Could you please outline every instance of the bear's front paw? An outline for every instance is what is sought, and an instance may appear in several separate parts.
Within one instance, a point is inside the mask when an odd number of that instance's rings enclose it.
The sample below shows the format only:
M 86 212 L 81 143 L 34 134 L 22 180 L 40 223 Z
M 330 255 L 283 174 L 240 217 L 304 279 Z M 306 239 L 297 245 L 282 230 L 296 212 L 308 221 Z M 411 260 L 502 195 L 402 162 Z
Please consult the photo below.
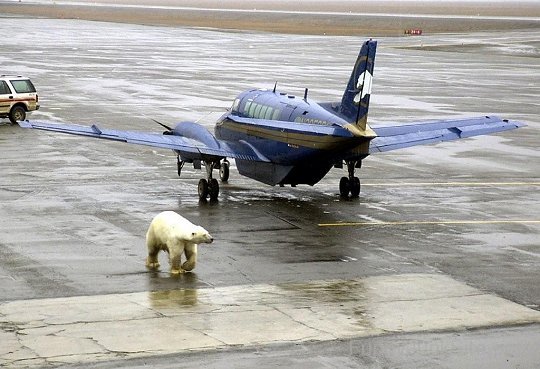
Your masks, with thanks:
M 195 262 L 191 262 L 187 261 L 182 264 L 182 269 L 184 269 L 186 271 L 192 271 L 195 267 Z
M 180 268 L 181 269 L 171 268 L 170 273 L 174 275 L 182 274 L 186 272 L 184 269 Z

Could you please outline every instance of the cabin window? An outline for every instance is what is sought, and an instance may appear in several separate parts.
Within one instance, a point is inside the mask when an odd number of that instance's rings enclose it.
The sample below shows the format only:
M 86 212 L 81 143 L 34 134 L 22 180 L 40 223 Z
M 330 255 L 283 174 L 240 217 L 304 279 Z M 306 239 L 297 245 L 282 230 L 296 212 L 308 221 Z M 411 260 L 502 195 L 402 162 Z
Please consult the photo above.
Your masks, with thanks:
M 238 108 L 240 103 L 240 99 L 236 98 L 238 99 L 235 99 L 233 104 L 232 107 L 232 111 L 234 112 L 238 112 Z
M 258 117 L 260 116 L 261 108 L 262 110 L 263 106 L 258 104 L 255 105 L 257 105 L 254 111 L 254 113 L 253 117 L 257 118 Z
M 249 109 L 248 116 L 252 118 L 254 117 L 255 110 L 258 104 L 257 104 L 253 102 L 252 102 Z
M 243 109 L 243 113 L 248 117 L 257 119 L 278 120 L 281 113 L 279 109 L 274 109 L 273 107 L 256 103 L 251 100 L 246 102 Z
M 258 118 L 260 119 L 264 119 L 265 116 L 268 109 L 268 106 L 265 106 L 263 105 L 260 112 L 259 113 Z
M 269 106 L 265 114 L 264 119 L 270 120 L 271 118 L 272 120 L 272 117 L 274 109 L 270 107 Z
M 244 107 L 244 114 L 249 116 L 249 110 L 252 103 L 252 101 L 247 101 Z

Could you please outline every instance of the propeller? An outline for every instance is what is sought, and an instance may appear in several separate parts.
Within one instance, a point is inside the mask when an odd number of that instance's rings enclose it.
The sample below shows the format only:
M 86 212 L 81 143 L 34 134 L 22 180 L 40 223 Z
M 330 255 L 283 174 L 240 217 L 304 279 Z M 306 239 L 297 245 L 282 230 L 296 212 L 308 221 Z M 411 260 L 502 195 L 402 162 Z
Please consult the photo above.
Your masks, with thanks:
M 166 129 L 168 131 L 163 132 L 164 135 L 172 135 L 173 133 L 173 129 L 165 124 L 162 123 L 154 119 L 152 119 L 153 121 Z

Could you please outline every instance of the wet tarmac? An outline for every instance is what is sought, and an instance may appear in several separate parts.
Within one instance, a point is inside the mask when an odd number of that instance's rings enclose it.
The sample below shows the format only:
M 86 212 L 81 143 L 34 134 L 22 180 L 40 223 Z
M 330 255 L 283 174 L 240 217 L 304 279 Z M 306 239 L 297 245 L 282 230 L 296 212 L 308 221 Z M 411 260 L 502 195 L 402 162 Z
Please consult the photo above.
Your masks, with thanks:
M 29 366 L 94 363 L 95 367 L 142 366 L 149 359 L 154 367 L 191 367 L 196 363 L 214 367 L 257 362 L 268 368 L 279 362 L 298 367 L 384 367 L 398 362 L 401 367 L 432 368 L 434 361 L 452 368 L 534 367 L 540 360 L 539 350 L 515 342 L 538 342 L 540 299 L 540 171 L 538 146 L 540 99 L 540 31 L 452 34 L 412 38 L 379 38 L 370 117 L 373 124 L 470 115 L 495 114 L 528 123 L 528 127 L 501 134 L 371 156 L 360 171 L 362 190 L 359 200 L 340 200 L 337 190 L 342 171 L 335 169 L 317 186 L 271 187 L 240 177 L 233 167 L 229 183 L 222 186 L 219 202 L 198 203 L 196 186 L 201 173 L 187 167 L 179 180 L 174 155 L 168 151 L 21 129 L 4 121 L 0 128 L 1 173 L 0 184 L 0 337 L 14 346 L 0 349 L 0 365 Z M 29 115 L 29 119 L 48 119 L 126 129 L 160 131 L 151 118 L 170 124 L 184 120 L 201 120 L 211 128 L 211 119 L 227 108 L 238 92 L 250 87 L 272 87 L 276 79 L 283 90 L 300 95 L 307 86 L 313 99 L 327 101 L 339 99 L 363 39 L 356 37 L 326 37 L 214 31 L 201 29 L 167 28 L 66 20 L 32 19 L 4 17 L 0 29 L 26 29 L 2 41 L 1 73 L 29 75 L 38 87 L 42 109 Z M 174 210 L 211 231 L 217 241 L 201 247 L 196 272 L 174 277 L 169 274 L 163 254 L 161 273 L 146 271 L 144 235 L 152 217 L 162 210 Z M 210 341 L 194 347 L 180 343 L 165 347 L 137 345 L 135 319 L 186 319 L 194 296 L 205 326 L 194 324 L 188 327 Z M 331 280 L 343 288 L 385 279 L 398 290 L 414 275 L 403 296 L 388 297 L 392 287 L 377 300 L 360 298 L 378 289 L 351 289 L 349 299 L 319 290 Z M 105 330 L 114 322 L 124 341 L 104 342 L 98 330 L 79 330 L 83 317 Z M 391 302 L 373 314 L 396 321 L 383 323 L 355 317 L 354 310 L 382 300 Z M 458 297 L 481 296 L 480 305 L 439 304 L 452 296 L 452 286 L 459 289 Z M 68 349 L 70 338 L 93 338 L 69 352 L 50 351 L 51 337 Z M 207 312 L 214 307 L 236 312 L 231 328 Z M 114 313 L 106 317 L 88 315 L 89 307 L 109 304 Z M 249 319 L 268 319 L 250 337 Z M 280 326 L 300 326 L 298 335 L 280 335 Z M 442 295 L 429 295 L 434 285 L 419 283 L 432 277 Z M 352 317 L 376 328 L 365 333 L 364 326 L 349 325 Z M 157 293 L 162 293 L 159 307 L 144 305 Z M 178 354 L 193 350 L 204 352 L 185 355 L 189 362 L 178 363 Z M 80 307 L 62 319 L 61 306 Z M 439 346 L 423 350 L 426 341 L 440 342 Z M 171 329 L 149 329 L 156 337 Z M 271 310 L 270 315 L 239 313 Z M 405 309 L 399 301 L 417 301 Z M 280 322 L 273 332 L 271 316 Z M 114 344 L 134 340 L 130 347 Z M 223 330 L 239 340 L 221 336 Z M 489 315 L 500 307 L 503 315 Z

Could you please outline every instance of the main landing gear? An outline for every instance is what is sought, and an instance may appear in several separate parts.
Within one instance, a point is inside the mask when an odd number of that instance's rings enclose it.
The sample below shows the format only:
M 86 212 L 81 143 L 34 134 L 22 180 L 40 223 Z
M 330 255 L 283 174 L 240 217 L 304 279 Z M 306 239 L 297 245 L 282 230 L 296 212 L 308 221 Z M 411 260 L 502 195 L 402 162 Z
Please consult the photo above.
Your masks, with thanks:
M 342 177 L 339 184 L 340 196 L 344 198 L 348 198 L 350 193 L 350 198 L 358 198 L 360 191 L 360 182 L 359 178 L 354 176 L 355 168 L 361 168 L 361 160 L 357 161 L 346 161 L 348 172 L 348 177 Z
M 219 185 L 218 180 L 212 177 L 213 169 L 219 169 L 219 177 L 222 182 L 227 182 L 229 177 L 229 170 L 230 164 L 227 159 L 224 159 L 223 162 L 217 161 L 205 161 L 204 164 L 207 174 L 207 179 L 200 179 L 198 186 L 198 190 L 199 200 L 206 201 L 208 197 L 213 201 L 217 200 L 219 193 Z
M 194 163 L 196 169 L 201 169 L 201 164 L 205 166 L 207 177 L 199 180 L 198 187 L 199 200 L 206 201 L 209 196 L 211 201 L 217 200 L 219 193 L 219 184 L 217 179 L 213 178 L 213 169 L 219 169 L 219 176 L 222 182 L 228 182 L 230 164 L 227 159 L 223 159 L 223 161 L 217 160 L 210 161 L 210 160 L 198 163 Z M 177 162 L 178 175 L 180 175 L 185 162 L 178 157 Z

